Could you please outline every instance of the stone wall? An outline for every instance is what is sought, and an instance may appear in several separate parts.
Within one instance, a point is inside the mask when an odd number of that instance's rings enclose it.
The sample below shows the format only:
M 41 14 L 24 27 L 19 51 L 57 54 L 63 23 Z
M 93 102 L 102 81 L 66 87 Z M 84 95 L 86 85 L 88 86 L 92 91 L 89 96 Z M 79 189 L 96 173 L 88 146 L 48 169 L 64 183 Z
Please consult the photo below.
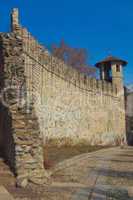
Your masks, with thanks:
M 18 15 L 18 10 L 14 9 L 11 18 L 11 33 L 0 33 L 0 90 L 1 94 L 0 103 L 0 116 L 1 120 L 0 127 L 0 146 L 6 160 L 17 177 L 18 185 L 26 185 L 28 181 L 41 184 L 47 181 L 47 176 L 46 172 L 43 168 L 43 140 L 55 140 L 59 146 L 68 142 L 73 144 L 85 142 L 91 145 L 112 145 L 119 144 L 125 137 L 125 115 L 124 98 L 123 93 L 119 94 L 115 86 L 111 83 L 87 77 L 86 75 L 67 65 L 62 61 L 50 55 L 46 49 L 38 43 L 36 39 L 24 28 L 19 24 Z
M 129 145 L 133 145 L 133 92 L 128 91 L 127 93 L 126 91 L 126 122 L 127 136 L 127 140 Z
M 5 34 L 0 34 L 0 46 L 1 58 L 1 76 L 4 78 L 1 78 L 1 88 L 0 111 L 0 117 L 1 121 L 0 125 L 1 145 L 3 156 L 8 163 L 11 169 L 17 177 L 17 184 L 23 186 L 27 185 L 28 181 L 30 181 L 38 184 L 42 184 L 46 182 L 46 173 L 44 169 L 43 162 L 43 141 L 41 133 L 39 127 L 38 121 L 36 117 L 34 108 L 31 103 L 27 105 L 27 98 L 28 93 L 26 89 L 26 82 L 24 65 L 25 59 L 23 51 L 23 43 L 22 38 L 15 33 L 9 33 Z
M 120 143 L 125 137 L 125 111 L 123 93 L 117 93 L 117 89 L 112 83 L 94 79 L 89 77 L 73 68 L 71 66 L 67 66 L 64 62 L 54 57 L 42 46 L 36 40 L 25 28 L 16 29 L 17 34 L 21 36 L 23 40 L 23 49 L 26 81 L 27 85 L 29 102 L 34 102 L 35 107 L 39 121 L 40 127 L 45 139 L 52 139 L 56 140 L 58 144 L 63 144 L 69 140 L 73 144 L 83 142 L 93 145 L 114 145 Z

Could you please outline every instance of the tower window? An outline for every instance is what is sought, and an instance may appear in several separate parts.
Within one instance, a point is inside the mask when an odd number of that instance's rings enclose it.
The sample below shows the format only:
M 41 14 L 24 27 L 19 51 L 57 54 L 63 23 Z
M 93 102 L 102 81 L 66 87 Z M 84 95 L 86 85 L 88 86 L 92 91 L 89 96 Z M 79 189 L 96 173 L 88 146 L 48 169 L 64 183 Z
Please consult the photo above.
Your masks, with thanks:
M 116 65 L 116 72 L 120 72 L 120 65 Z

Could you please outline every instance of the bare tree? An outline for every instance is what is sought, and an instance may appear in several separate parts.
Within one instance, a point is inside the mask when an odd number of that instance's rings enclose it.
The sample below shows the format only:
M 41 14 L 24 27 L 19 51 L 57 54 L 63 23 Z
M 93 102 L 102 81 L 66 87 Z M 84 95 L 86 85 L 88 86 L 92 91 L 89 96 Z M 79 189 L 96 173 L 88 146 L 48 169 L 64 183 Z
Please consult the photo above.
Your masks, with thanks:
M 52 45 L 52 53 L 54 56 L 59 58 L 60 59 L 61 59 L 67 64 L 73 67 L 78 69 L 81 72 L 87 75 L 88 76 L 95 76 L 96 70 L 94 67 L 89 67 L 91 66 L 87 64 L 88 54 L 87 56 L 87 51 L 85 49 L 81 48 L 73 48 L 68 45 L 63 41 L 65 40 L 61 40 L 59 48 L 56 44 Z

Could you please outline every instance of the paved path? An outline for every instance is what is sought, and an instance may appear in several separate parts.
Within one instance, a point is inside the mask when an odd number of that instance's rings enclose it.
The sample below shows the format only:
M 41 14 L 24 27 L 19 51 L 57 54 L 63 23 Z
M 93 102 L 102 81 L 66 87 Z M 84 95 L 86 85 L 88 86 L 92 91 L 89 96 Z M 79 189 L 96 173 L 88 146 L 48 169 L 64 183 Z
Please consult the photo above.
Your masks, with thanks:
M 100 150 L 96 152 L 83 154 L 79 156 L 77 156 L 58 164 L 53 170 L 52 176 L 53 180 L 52 185 L 34 190 L 32 197 L 26 199 L 43 200 L 133 200 L 133 148 L 129 147 L 125 147 L 124 149 L 118 148 L 112 148 Z M 30 192 L 24 191 L 25 195 L 21 195 L 21 197 L 27 197 L 26 194 Z
M 67 190 L 66 199 L 79 200 L 88 200 L 88 199 L 92 200 L 96 199 L 98 200 L 107 199 L 111 199 L 111 198 L 115 199 L 124 200 L 133 199 L 132 195 L 133 189 L 133 148 L 128 147 L 123 149 L 117 148 L 112 148 L 95 152 L 88 154 L 84 154 L 59 164 L 54 170 L 53 179 L 55 181 L 54 185 L 55 189 L 57 184 L 59 190 L 59 187 L 61 192 L 57 194 L 61 194 L 63 189 L 64 195 Z M 59 186 L 60 182 L 60 188 Z

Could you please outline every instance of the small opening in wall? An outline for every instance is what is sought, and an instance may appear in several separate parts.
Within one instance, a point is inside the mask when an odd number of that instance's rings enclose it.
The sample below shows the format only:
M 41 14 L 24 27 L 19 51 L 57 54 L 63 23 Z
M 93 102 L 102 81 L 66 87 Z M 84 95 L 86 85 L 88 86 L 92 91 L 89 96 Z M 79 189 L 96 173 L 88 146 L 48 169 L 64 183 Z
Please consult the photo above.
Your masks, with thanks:
M 85 74 L 84 76 L 84 84 L 88 83 L 87 82 L 87 78 Z
M 116 72 L 120 72 L 120 65 L 116 65 Z

